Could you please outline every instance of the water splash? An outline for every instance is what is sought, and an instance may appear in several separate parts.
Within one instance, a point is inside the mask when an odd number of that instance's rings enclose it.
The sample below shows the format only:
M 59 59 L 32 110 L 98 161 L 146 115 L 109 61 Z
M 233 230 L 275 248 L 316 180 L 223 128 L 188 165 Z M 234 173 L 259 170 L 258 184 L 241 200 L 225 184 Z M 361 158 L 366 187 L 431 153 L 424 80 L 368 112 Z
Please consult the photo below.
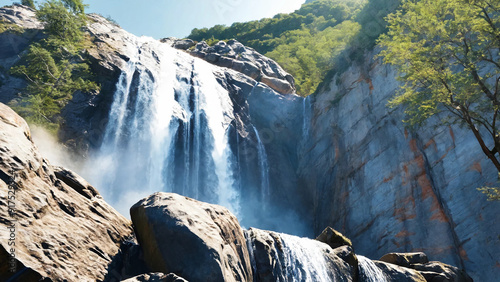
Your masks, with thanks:
M 377 267 L 373 261 L 363 256 L 359 255 L 357 255 L 358 260 L 359 264 L 359 271 L 360 279 L 361 281 L 372 282 L 387 282 L 388 280 L 387 278 L 380 268 Z
M 283 244 L 283 257 L 280 262 L 282 268 L 282 272 L 278 278 L 278 281 L 332 281 L 332 277 L 327 268 L 327 263 L 320 243 L 307 238 L 301 238 L 285 234 L 278 234 Z

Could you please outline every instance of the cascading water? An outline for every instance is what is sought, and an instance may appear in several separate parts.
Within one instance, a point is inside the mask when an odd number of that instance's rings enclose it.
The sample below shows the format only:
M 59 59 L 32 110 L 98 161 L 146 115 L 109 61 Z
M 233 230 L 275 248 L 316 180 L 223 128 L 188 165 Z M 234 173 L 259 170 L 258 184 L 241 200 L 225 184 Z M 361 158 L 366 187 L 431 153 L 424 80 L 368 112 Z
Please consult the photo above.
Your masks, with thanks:
M 251 228 L 245 234 L 252 264 L 257 282 L 260 278 L 265 281 L 292 282 L 333 282 L 352 281 L 350 269 L 345 262 L 334 254 L 328 245 L 315 240 L 279 233 Z
M 384 273 L 377 267 L 373 261 L 363 256 L 359 255 L 357 255 L 359 266 L 358 264 L 359 269 L 360 281 L 373 282 L 384 282 L 388 281 L 388 280 Z
M 128 208 L 138 199 L 157 191 L 175 192 L 201 200 L 224 205 L 237 215 L 239 210 L 238 194 L 234 187 L 234 182 L 231 163 L 235 160 L 228 143 L 228 128 L 233 117 L 231 100 L 227 91 L 217 83 L 212 66 L 204 61 L 197 60 L 153 39 L 141 38 L 136 41 L 136 47 L 126 69 L 120 76 L 111 108 L 108 123 L 100 150 L 91 163 L 93 170 L 99 172 L 91 176 L 92 181 L 105 191 L 104 195 L 121 213 L 128 214 Z
M 283 256 L 280 261 L 281 267 L 281 274 L 278 278 L 278 281 L 325 281 L 323 282 L 333 281 L 334 276 L 328 271 L 327 264 L 322 250 L 319 245 L 319 243 L 307 238 L 301 238 L 284 234 L 279 234 L 283 247 Z
M 264 145 L 261 140 L 259 133 L 254 125 L 253 127 L 257 141 L 257 151 L 259 163 L 259 167 L 261 180 L 261 191 L 262 201 L 264 205 L 268 198 L 270 193 L 269 180 L 269 166 L 267 156 Z
M 311 110 L 312 112 L 310 97 L 308 97 L 303 99 L 303 118 L 302 133 L 302 137 L 305 143 L 306 141 L 307 143 L 309 133 Z

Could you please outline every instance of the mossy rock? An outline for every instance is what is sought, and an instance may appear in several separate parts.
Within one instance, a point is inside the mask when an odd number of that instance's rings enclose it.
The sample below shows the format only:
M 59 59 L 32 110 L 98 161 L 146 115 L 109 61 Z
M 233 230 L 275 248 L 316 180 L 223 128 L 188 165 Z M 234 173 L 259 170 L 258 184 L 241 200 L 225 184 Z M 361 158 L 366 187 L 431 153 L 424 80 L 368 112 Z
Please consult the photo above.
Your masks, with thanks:
M 350 239 L 349 239 L 339 232 L 330 227 L 328 227 L 315 239 L 319 241 L 327 244 L 333 249 L 343 246 L 348 246 L 352 247 L 352 243 L 351 243 Z

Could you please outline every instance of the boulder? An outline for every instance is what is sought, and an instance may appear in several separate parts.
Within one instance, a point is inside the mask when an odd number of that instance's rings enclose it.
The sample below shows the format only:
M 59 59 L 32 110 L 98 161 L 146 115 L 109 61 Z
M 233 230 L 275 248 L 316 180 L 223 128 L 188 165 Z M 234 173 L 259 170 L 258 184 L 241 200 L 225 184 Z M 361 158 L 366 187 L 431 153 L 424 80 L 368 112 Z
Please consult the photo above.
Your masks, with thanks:
M 351 246 L 343 246 L 333 249 L 333 254 L 337 256 L 343 260 L 350 265 L 351 265 L 354 271 L 353 273 L 354 279 L 352 280 L 357 281 L 358 273 L 358 268 L 359 264 L 358 259 Z
M 146 262 L 151 270 L 166 273 L 174 273 L 181 276 L 190 281 L 253 281 L 250 259 L 246 245 L 244 234 L 235 216 L 230 213 L 226 208 L 201 202 L 172 193 L 156 193 L 140 201 L 131 208 L 130 212 L 138 240 L 143 250 Z
M 265 84 L 274 90 L 282 94 L 292 94 L 295 90 L 295 84 L 293 76 L 284 71 L 275 61 L 262 55 L 253 49 L 245 46 L 236 40 L 230 40 L 227 42 L 221 41 L 210 47 L 205 41 L 199 42 L 189 54 L 221 67 L 229 68 L 242 73 L 256 80 Z M 170 40 L 169 42 L 173 47 L 177 48 L 175 42 Z M 179 49 L 183 49 L 185 47 L 183 43 Z
M 167 37 L 169 38 L 164 38 L 160 40 L 163 43 L 169 44 L 172 47 L 182 50 L 186 50 L 196 45 L 196 44 L 193 40 L 189 39 L 179 39 L 171 37 Z
M 421 273 L 428 281 L 445 281 L 468 282 L 472 281 L 468 274 L 456 267 L 439 262 L 429 262 L 427 255 L 421 252 L 416 252 L 412 253 L 390 253 L 385 255 L 380 258 L 380 261 L 404 267 L 414 269 Z
M 380 261 L 389 263 L 405 267 L 409 267 L 413 264 L 419 263 L 420 264 L 424 264 L 429 262 L 427 255 L 421 252 L 415 252 L 413 253 L 390 253 L 383 256 L 379 259 Z
M 416 263 L 410 267 L 420 272 L 428 281 L 437 282 L 445 281 L 456 282 L 472 282 L 473 280 L 468 274 L 454 266 L 448 265 L 441 262 L 432 261 L 424 264 Z
M 349 239 L 339 232 L 330 227 L 328 227 L 315 239 L 319 241 L 327 244 L 333 249 L 343 246 L 348 246 L 352 247 L 352 243 Z
M 1 201 L 0 218 L 0 228 L 11 232 L 6 236 L 0 236 L 0 281 L 12 279 L 16 281 L 38 281 L 42 279 L 58 281 L 92 281 L 110 279 L 115 266 L 122 265 L 120 253 L 122 244 L 133 237 L 131 222 L 118 213 L 102 199 L 98 193 L 89 184 L 76 174 L 60 168 L 55 169 L 65 175 L 64 181 L 56 175 L 55 171 L 48 161 L 41 156 L 31 139 L 31 134 L 27 123 L 6 105 L 0 103 L 0 192 L 6 199 Z
M 377 268 L 380 269 L 387 282 L 426 282 L 425 277 L 421 275 L 418 271 L 388 263 L 378 261 L 374 261 Z

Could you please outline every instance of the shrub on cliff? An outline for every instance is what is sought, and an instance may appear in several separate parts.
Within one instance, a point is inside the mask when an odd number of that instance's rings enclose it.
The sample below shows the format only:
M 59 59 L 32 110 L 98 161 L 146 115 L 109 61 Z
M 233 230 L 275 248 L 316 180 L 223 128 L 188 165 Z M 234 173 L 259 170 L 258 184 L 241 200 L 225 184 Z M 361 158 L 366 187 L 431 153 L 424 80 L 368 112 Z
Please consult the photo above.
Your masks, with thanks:
M 48 36 L 41 41 L 34 43 L 29 47 L 28 51 L 18 64 L 11 69 L 11 73 L 25 78 L 29 85 L 23 90 L 22 96 L 13 107 L 30 122 L 47 126 L 52 129 L 58 129 L 58 114 L 76 90 L 87 92 L 97 90 L 98 86 L 90 80 L 91 76 L 88 65 L 82 57 L 82 52 L 88 42 L 83 31 L 86 21 L 84 10 L 85 5 L 79 0 L 67 0 L 59 1 L 51 0 L 42 4 L 36 14 L 38 19 L 44 23 L 44 31 Z

